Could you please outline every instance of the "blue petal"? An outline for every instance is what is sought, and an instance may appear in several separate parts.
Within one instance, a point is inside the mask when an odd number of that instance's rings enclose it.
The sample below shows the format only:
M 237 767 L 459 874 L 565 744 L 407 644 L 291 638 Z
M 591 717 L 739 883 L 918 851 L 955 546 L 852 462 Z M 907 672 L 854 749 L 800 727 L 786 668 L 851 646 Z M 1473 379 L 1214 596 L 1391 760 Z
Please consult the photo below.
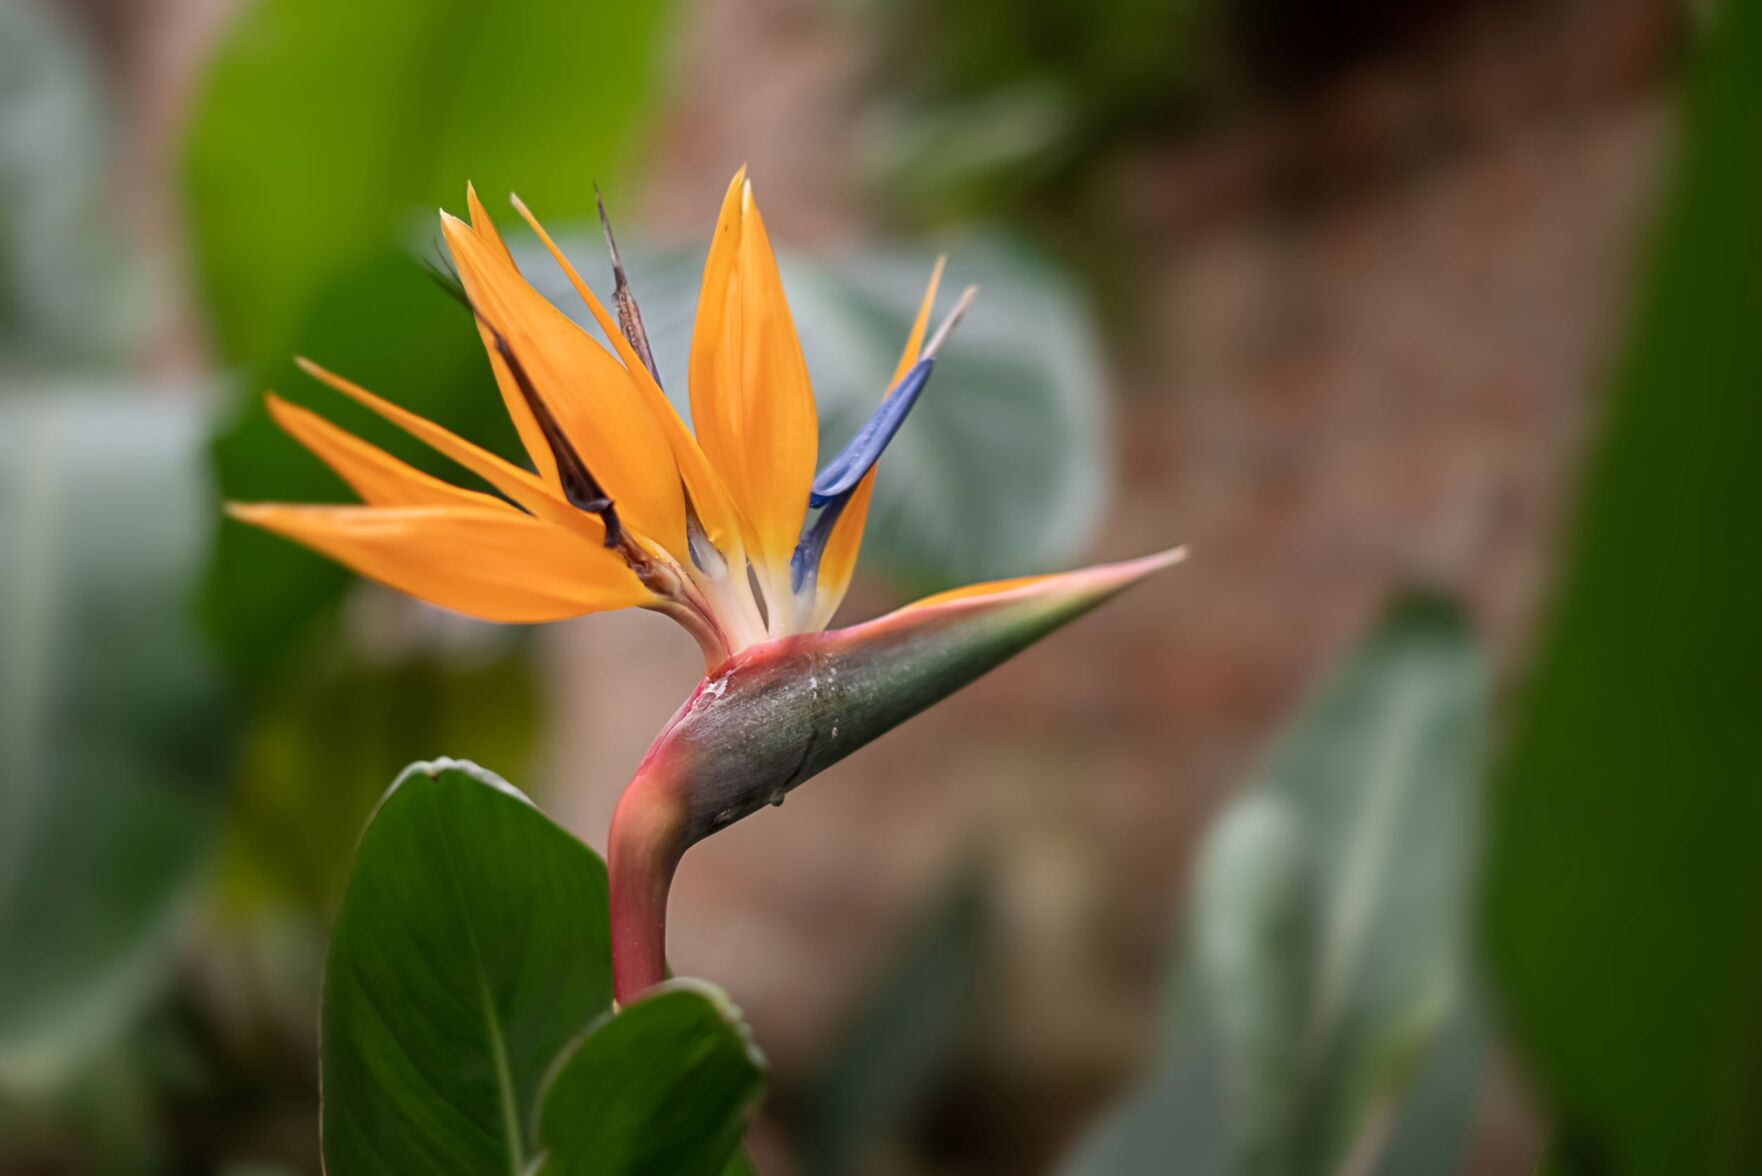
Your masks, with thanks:
M 848 494 L 830 502 L 801 536 L 792 554 L 791 563 L 791 591 L 797 594 L 816 579 L 822 556 L 836 523 L 849 499 Z
M 818 474 L 812 486 L 809 499 L 810 507 L 822 507 L 850 495 L 865 474 L 872 468 L 903 423 L 926 384 L 934 363 L 934 357 L 920 360 L 901 380 L 852 439 Z

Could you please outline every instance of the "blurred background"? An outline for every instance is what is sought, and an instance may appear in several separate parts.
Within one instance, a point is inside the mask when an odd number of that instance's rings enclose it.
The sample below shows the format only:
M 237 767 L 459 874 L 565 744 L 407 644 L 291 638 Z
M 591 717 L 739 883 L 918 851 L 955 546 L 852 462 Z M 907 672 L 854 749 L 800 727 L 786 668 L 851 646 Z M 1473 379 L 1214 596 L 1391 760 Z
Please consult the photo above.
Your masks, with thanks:
M 607 615 L 530 632 L 476 624 L 397 598 L 281 541 L 220 522 L 220 499 L 342 500 L 342 485 L 267 420 L 270 387 L 420 464 L 428 457 L 293 369 L 301 353 L 504 453 L 515 444 L 469 319 L 433 279 L 437 205 L 459 212 L 473 180 L 538 284 L 578 311 L 503 199 L 516 189 L 604 290 L 592 185 L 603 188 L 670 389 L 679 392 L 699 264 L 727 178 L 746 162 L 784 266 L 830 444 L 840 444 L 881 391 L 934 256 L 985 292 L 883 472 L 848 621 L 934 588 L 1190 543 L 1191 563 L 1144 586 L 687 856 L 673 896 L 672 966 L 722 984 L 746 1013 L 776 1075 L 748 1150 L 765 1173 L 1762 1171 L 1762 869 L 1750 844 L 1761 827 L 1758 443 L 1762 445 L 1762 42 L 1753 3 L 1332 0 L 674 0 L 656 5 L 435 0 L 0 0 L 0 1173 L 316 1173 L 316 1011 L 325 937 L 362 821 L 405 762 L 470 757 L 512 780 L 596 849 L 642 750 L 702 672 L 692 643 L 655 616 Z

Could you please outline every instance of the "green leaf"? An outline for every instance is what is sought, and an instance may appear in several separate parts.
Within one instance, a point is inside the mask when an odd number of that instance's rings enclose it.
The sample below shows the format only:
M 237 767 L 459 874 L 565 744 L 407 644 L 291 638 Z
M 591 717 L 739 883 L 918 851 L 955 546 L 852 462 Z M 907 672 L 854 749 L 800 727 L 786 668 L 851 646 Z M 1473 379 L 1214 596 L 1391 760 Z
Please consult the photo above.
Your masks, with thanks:
M 1757 734 L 1762 675 L 1762 506 L 1756 471 L 1762 438 L 1762 154 L 1757 151 L 1756 111 L 1762 110 L 1762 6 L 1737 3 L 1710 7 L 1675 184 L 1582 496 L 1574 540 L 1511 752 L 1495 788 L 1485 921 L 1504 1008 L 1539 1087 L 1558 1113 L 1556 1171 L 1737 1173 L 1762 1168 L 1762 864 L 1762 738 Z
M 235 733 L 226 688 L 191 619 L 190 596 L 212 505 L 199 471 L 201 419 L 173 390 L 126 388 L 127 396 L 92 396 L 93 388 L 60 386 L 0 406 L 0 1083 L 31 1086 L 55 1083 L 131 1019 L 167 975 L 183 903 L 208 848 Z
M 186 146 L 185 178 L 199 272 L 222 351 L 229 359 L 278 359 L 316 293 L 338 274 L 397 240 L 413 211 L 445 206 L 460 211 L 468 179 L 494 200 L 514 188 L 552 214 L 583 214 L 592 208 L 592 182 L 611 176 L 632 144 L 651 83 L 667 4 L 582 4 L 569 0 L 538 0 L 513 6 L 486 6 L 474 0 L 386 0 L 366 6 L 345 0 L 264 0 L 245 7 L 215 55 L 196 107 Z
M 546 1152 L 538 1169 L 539 1176 L 692 1176 L 740 1170 L 736 1148 L 765 1087 L 766 1067 L 737 1011 L 719 990 L 697 981 L 670 981 L 594 1027 L 560 1061 L 545 1089 L 537 1133 Z
M 863 557 L 914 590 L 1064 568 L 1089 547 L 1109 494 L 1111 459 L 1105 376 L 1089 312 L 1071 282 L 1051 265 L 1004 241 L 974 238 L 950 242 L 939 315 L 968 282 L 983 287 L 978 302 L 941 353 L 932 383 L 881 463 Z M 822 455 L 828 457 L 845 444 L 882 398 L 929 279 L 936 252 L 903 248 L 849 253 L 823 261 L 782 252 L 778 260 L 819 403 Z M 704 255 L 642 249 L 619 242 L 665 386 L 682 414 L 688 415 L 686 369 Z M 549 259 L 517 238 L 511 241 L 529 278 L 577 319 L 585 314 Z M 558 240 L 591 282 L 604 249 L 596 230 Z
M 335 1176 L 363 1173 L 521 1173 L 533 1151 L 530 1130 L 544 1073 L 559 1052 L 611 1004 L 610 958 L 605 867 L 593 852 L 559 828 L 505 782 L 470 763 L 439 760 L 410 766 L 394 785 L 364 834 L 332 938 L 322 1010 L 323 1145 L 327 1170 Z

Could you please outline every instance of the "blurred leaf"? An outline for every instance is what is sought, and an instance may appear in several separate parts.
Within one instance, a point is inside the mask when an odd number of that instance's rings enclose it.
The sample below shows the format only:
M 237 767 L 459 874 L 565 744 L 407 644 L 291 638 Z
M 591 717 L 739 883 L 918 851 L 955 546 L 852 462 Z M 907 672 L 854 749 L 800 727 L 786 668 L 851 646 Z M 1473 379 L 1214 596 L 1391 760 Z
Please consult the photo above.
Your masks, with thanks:
M 165 976 L 183 899 L 207 850 L 234 736 L 227 692 L 191 620 L 190 592 L 200 560 L 211 501 L 199 472 L 200 415 L 168 389 L 128 389 L 128 399 L 90 396 L 93 389 L 60 387 L 0 406 L 0 799 L 0 1081 L 30 1085 L 55 1082 L 129 1020 Z
M 1562 1145 L 1551 1161 L 1560 1171 L 1755 1172 L 1762 1163 L 1762 984 L 1762 736 L 1757 723 L 1762 680 L 1762 495 L 1756 483 L 1762 446 L 1762 153 L 1757 152 L 1757 113 L 1762 110 L 1762 6 L 1724 3 L 1709 8 L 1710 35 L 1698 64 L 1679 172 L 1584 492 L 1574 543 L 1512 751 L 1496 787 L 1486 905 L 1489 938 L 1507 1012 L 1537 1078 L 1559 1113 Z
M 36 0 L 0 0 L 0 200 L 7 212 L 0 220 L 0 365 L 41 367 L 57 362 L 97 360 L 119 354 L 143 305 L 123 240 L 108 220 L 110 187 L 104 181 L 105 131 L 98 81 L 76 38 L 63 25 L 68 18 Z
M 215 445 L 221 488 L 227 499 L 336 499 L 339 484 L 267 419 L 259 394 L 271 386 L 304 400 L 313 382 L 294 373 L 290 359 L 302 353 L 494 449 L 512 435 L 469 315 L 437 289 L 411 252 L 438 251 L 435 206 L 464 212 L 465 185 L 473 178 L 493 209 L 513 187 L 545 208 L 577 216 L 593 208 L 592 183 L 616 181 L 647 108 L 667 4 L 591 5 L 555 0 L 492 8 L 471 0 L 395 0 L 364 6 L 348 0 L 262 0 L 246 6 L 213 60 L 186 143 L 185 186 L 197 268 L 222 357 L 243 369 L 237 405 Z M 342 570 L 293 545 L 234 524 L 222 525 L 204 610 L 239 672 L 269 677 L 348 581 Z M 340 399 L 325 391 L 316 403 L 330 417 Z M 377 423 L 364 430 L 376 439 L 396 433 Z
M 940 313 L 969 281 L 983 286 L 979 301 L 942 353 L 932 385 L 883 459 L 865 541 L 865 558 L 917 590 L 1064 567 L 1090 545 L 1108 496 L 1111 459 L 1104 374 L 1091 324 L 1078 294 L 1058 272 L 1007 243 L 975 239 L 952 243 Z M 848 440 L 882 397 L 928 280 L 935 254 L 917 249 L 850 253 L 826 262 L 785 255 L 779 261 L 819 402 L 822 454 L 831 455 Z M 686 369 L 703 256 L 642 250 L 620 242 L 666 388 L 681 412 L 688 415 Z M 584 314 L 550 262 L 515 240 L 527 274 L 559 305 L 578 318 Z M 562 242 L 584 274 L 604 251 L 596 232 Z
M 1077 1154 L 1079 1172 L 1118 1173 L 1178 1169 L 1278 1174 L 1345 1170 L 1442 1173 L 1461 1168 L 1464 1138 L 1443 1107 L 1414 1110 L 1426 1127 L 1402 1128 L 1408 1097 L 1438 1098 L 1478 1085 L 1478 1052 L 1469 1050 L 1438 1061 L 1440 1031 L 1464 1000 L 1462 943 L 1484 725 L 1483 666 L 1476 643 L 1456 610 L 1441 601 L 1414 597 L 1400 602 L 1302 712 L 1256 785 L 1233 804 L 1207 839 L 1198 866 L 1189 956 L 1172 1016 L 1176 1045 L 1159 1076 Z M 1215 1106 L 1221 1096 L 1228 1106 L 1232 1163 L 1219 1163 Z M 1397 1166 L 1376 1166 L 1392 1128 L 1403 1149 Z M 1171 1124 L 1199 1125 L 1191 1144 L 1171 1130 Z
M 1313 949 L 1293 965 L 1305 979 L 1299 1032 L 1284 1040 L 1292 1055 L 1282 1064 L 1301 1076 L 1291 1116 L 1293 1155 L 1337 1162 L 1353 1148 L 1368 1124 L 1398 1097 L 1460 992 L 1466 898 L 1475 843 L 1475 798 L 1484 755 L 1484 669 L 1476 641 L 1455 609 L 1441 601 L 1414 597 L 1399 603 L 1306 709 L 1279 748 L 1261 786 L 1287 804 L 1305 842 L 1312 871 L 1306 883 Z M 1217 998 L 1237 986 L 1263 982 L 1250 974 L 1206 968 Z M 1234 918 L 1229 908 L 1199 911 L 1200 924 Z M 1252 1065 L 1247 1056 L 1230 1055 L 1232 1067 Z
M 546 1153 L 537 1170 L 540 1176 L 707 1176 L 743 1170 L 736 1150 L 747 1122 L 764 1091 L 766 1066 L 738 1012 L 718 989 L 695 981 L 671 981 L 596 1025 L 560 1061 L 544 1092 L 537 1133 Z
M 1462 998 L 1455 1001 L 1448 1020 L 1412 1078 L 1411 1088 L 1398 1107 L 1393 1107 L 1374 1167 L 1375 1176 L 1434 1176 L 1463 1169 L 1470 1154 L 1493 1032 L 1481 995 L 1473 986 Z
M 1296 808 L 1275 789 L 1250 790 L 1227 809 L 1207 837 L 1198 861 L 1194 900 L 1193 984 L 1203 993 L 1228 1088 L 1240 1171 L 1277 1171 L 1292 1161 L 1293 1137 L 1303 1100 L 1314 1097 L 1301 1057 L 1316 975 L 1318 861 Z
M 805 1101 L 804 1171 L 831 1175 L 857 1170 L 859 1159 L 909 1111 L 912 1098 L 925 1092 L 933 1074 L 961 1044 L 963 1030 L 978 1015 L 991 924 L 983 873 L 967 869 L 957 877 L 864 999 L 810 1082 Z
M 330 1173 L 443 1173 L 520 1172 L 533 1151 L 530 1133 L 541 1082 L 555 1055 L 611 1004 L 606 872 L 598 858 L 497 777 L 469 763 L 440 760 L 411 766 L 393 786 L 363 836 L 334 931 L 327 967 L 322 1022 L 323 1145 Z
M 336 275 L 394 243 L 413 211 L 462 206 L 467 179 L 497 199 L 512 188 L 558 213 L 579 214 L 592 209 L 592 182 L 611 176 L 632 142 L 652 81 L 667 4 L 587 4 L 557 0 L 493 7 L 470 0 L 263 0 L 245 7 L 213 58 L 187 135 L 186 184 L 198 268 L 223 354 L 231 360 L 279 359 L 316 294 Z

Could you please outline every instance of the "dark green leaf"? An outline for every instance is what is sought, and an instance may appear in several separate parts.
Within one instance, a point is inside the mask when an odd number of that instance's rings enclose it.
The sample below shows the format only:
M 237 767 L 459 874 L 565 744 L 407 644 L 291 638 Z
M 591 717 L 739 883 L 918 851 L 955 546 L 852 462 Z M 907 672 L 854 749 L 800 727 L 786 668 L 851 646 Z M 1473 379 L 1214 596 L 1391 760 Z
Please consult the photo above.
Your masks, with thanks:
M 0 1010 L 0 1079 L 28 1083 L 53 1081 L 136 1012 L 166 973 L 183 898 L 206 851 L 235 735 L 225 687 L 192 621 L 190 596 L 212 505 L 199 471 L 202 422 L 187 401 L 168 389 L 126 389 L 127 397 L 95 397 L 65 386 L 0 407 Z
M 537 1134 L 546 1152 L 538 1171 L 541 1176 L 709 1176 L 740 1169 L 736 1151 L 745 1126 L 764 1091 L 766 1067 L 737 1011 L 716 988 L 695 981 L 671 981 L 597 1025 L 562 1058 L 544 1093 Z
M 498 778 L 469 763 L 443 760 L 409 767 L 389 793 L 364 834 L 335 928 L 326 973 L 322 1026 L 323 1147 L 331 1175 L 522 1172 L 533 1150 L 529 1132 L 543 1075 L 560 1050 L 609 1006 L 611 997 L 606 875 L 599 859 Z
M 1762 451 L 1762 170 L 1756 119 L 1762 108 L 1762 5 L 1731 3 L 1709 6 L 1710 35 L 1699 62 L 1677 181 L 1586 485 L 1573 546 L 1512 751 L 1496 787 L 1486 905 L 1489 938 L 1506 1011 L 1538 1081 L 1559 1112 L 1557 1170 L 1730 1173 L 1762 1170 L 1762 733 L 1762 504 L 1757 457 Z

